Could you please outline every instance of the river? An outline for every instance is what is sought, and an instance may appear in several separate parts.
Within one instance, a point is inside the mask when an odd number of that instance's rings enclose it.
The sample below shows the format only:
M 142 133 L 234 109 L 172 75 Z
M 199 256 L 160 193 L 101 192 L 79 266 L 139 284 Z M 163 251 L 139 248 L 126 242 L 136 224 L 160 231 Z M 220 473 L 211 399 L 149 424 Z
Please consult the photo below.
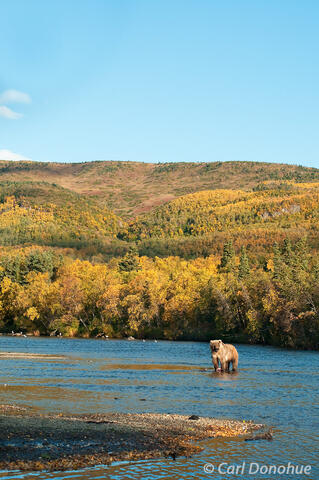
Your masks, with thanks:
M 237 345 L 239 353 L 239 374 L 213 374 L 208 343 L 189 342 L 108 340 L 20 337 L 0 337 L 0 351 L 64 355 L 59 359 L 15 359 L 1 358 L 0 363 L 0 403 L 32 407 L 41 413 L 146 412 L 173 413 L 250 420 L 274 427 L 274 441 L 244 442 L 241 438 L 229 439 L 211 439 L 203 442 L 203 452 L 190 458 L 160 459 L 128 463 L 120 463 L 107 467 L 99 466 L 75 472 L 36 473 L 0 472 L 0 479 L 54 480 L 123 479 L 237 479 L 319 479 L 318 457 L 319 447 L 319 352 L 291 351 L 270 347 Z M 294 465 L 312 466 L 310 475 L 278 474 L 254 472 L 263 465 L 287 465 L 289 461 Z M 224 474 L 227 466 L 242 466 L 244 461 L 244 468 L 237 474 Z

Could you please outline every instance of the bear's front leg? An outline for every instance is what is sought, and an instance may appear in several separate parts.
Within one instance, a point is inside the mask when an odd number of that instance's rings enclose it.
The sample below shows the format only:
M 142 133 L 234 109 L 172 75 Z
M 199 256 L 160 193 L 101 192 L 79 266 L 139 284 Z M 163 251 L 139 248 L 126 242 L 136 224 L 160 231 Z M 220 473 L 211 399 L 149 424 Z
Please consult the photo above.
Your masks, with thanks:
M 218 358 L 217 358 L 213 356 L 212 358 L 215 371 L 219 371 L 220 369 L 219 370 L 219 365 Z

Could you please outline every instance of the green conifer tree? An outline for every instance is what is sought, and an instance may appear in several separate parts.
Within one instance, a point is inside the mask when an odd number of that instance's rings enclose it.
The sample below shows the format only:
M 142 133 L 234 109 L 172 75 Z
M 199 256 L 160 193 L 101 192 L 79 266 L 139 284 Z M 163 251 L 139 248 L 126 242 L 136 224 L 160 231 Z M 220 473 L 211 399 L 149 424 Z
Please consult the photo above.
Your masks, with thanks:
M 275 279 L 278 279 L 280 277 L 280 273 L 282 268 L 282 263 L 281 252 L 277 242 L 273 244 L 274 259 L 273 257 L 274 267 L 274 271 L 273 275 Z
M 291 243 L 290 239 L 285 239 L 283 243 L 282 252 L 282 258 L 286 265 L 292 265 L 294 262 L 294 252 L 293 252 Z
M 309 263 L 309 254 L 308 245 L 306 237 L 303 237 L 296 243 L 295 248 L 295 267 L 303 270 L 307 270 Z
M 140 270 L 140 264 L 138 256 L 138 251 L 135 245 L 131 246 L 126 254 L 119 262 L 118 267 L 119 265 L 119 270 L 124 272 L 129 272 L 135 270 Z
M 238 269 L 238 278 L 241 279 L 242 279 L 248 276 L 250 272 L 249 260 L 247 255 L 246 250 L 244 246 L 241 247 L 240 261 Z
M 228 272 L 232 271 L 234 267 L 235 253 L 233 245 L 231 240 L 228 241 L 228 242 L 224 244 L 223 250 L 223 254 L 221 258 L 221 262 L 219 266 L 219 270 L 223 271 Z

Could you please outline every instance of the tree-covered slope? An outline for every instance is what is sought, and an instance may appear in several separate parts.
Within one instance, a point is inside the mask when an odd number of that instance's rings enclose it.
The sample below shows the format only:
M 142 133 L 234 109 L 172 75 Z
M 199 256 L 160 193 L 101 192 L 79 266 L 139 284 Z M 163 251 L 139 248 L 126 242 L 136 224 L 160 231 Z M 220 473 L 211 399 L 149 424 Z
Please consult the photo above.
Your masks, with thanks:
M 134 222 L 130 222 L 127 233 L 122 235 L 129 239 L 139 240 L 152 237 L 167 237 L 198 236 L 218 232 L 236 230 L 240 232 L 258 226 L 258 227 L 286 229 L 295 227 L 314 228 L 318 227 L 319 211 L 319 185 L 315 183 L 311 184 L 302 184 L 284 183 L 282 184 L 264 184 L 252 191 L 234 190 L 213 190 L 200 192 L 183 196 L 157 208 L 153 211 L 137 218 Z
M 0 182 L 0 245 L 18 245 L 29 244 L 82 247 L 101 241 L 108 237 L 114 237 L 123 226 L 123 222 L 107 208 L 98 204 L 92 199 L 88 199 L 59 186 L 43 182 Z
M 269 248 L 275 241 L 280 242 L 287 238 L 294 240 L 307 236 L 312 247 L 318 249 L 319 213 L 319 183 L 270 182 L 261 184 L 252 191 L 236 190 L 221 190 L 205 191 L 186 195 L 158 207 L 152 211 L 138 217 L 119 232 L 118 237 L 124 240 L 138 242 L 140 253 L 151 256 L 157 255 L 161 256 L 176 255 L 194 258 L 198 256 L 220 253 L 224 244 L 231 238 L 238 252 L 243 245 L 256 254 L 260 254 Z

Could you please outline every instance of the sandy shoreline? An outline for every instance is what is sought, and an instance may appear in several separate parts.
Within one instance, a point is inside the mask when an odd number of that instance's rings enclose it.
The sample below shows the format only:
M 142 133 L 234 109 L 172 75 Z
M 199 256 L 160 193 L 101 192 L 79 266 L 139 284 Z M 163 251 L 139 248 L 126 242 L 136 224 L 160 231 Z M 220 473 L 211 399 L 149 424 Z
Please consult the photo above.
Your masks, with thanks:
M 0 359 L 12 359 L 10 358 L 17 359 L 49 359 L 47 360 L 53 359 L 55 360 L 60 359 L 64 359 L 67 357 L 62 355 L 46 354 L 24 353 L 26 352 L 0 352 Z
M 262 425 L 256 425 L 250 422 L 242 422 L 201 417 L 190 420 L 190 416 L 158 414 L 133 414 L 113 413 L 101 415 L 41 415 L 25 409 L 3 404 L 0 408 L 0 468 L 5 470 L 16 469 L 31 471 L 44 470 L 61 470 L 82 468 L 102 464 L 109 464 L 115 461 L 167 457 L 188 456 L 202 450 L 197 441 L 218 436 L 229 437 L 243 435 L 243 439 L 254 430 L 262 428 Z

